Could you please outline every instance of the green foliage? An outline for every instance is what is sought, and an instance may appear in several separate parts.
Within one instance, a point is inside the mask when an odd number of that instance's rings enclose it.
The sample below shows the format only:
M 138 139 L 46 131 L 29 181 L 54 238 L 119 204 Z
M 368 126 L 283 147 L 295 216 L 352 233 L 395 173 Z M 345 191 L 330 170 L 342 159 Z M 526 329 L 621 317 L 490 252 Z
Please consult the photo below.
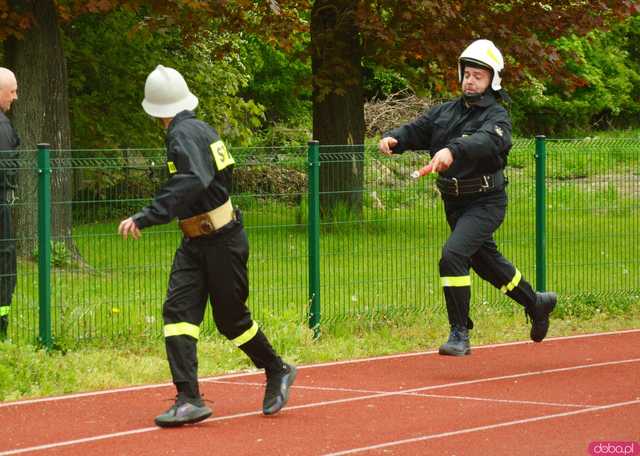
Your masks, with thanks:
M 554 42 L 565 60 L 567 70 L 582 80 L 582 84 L 574 88 L 569 84 L 542 80 L 528 75 L 528 82 L 515 92 L 513 110 L 514 124 L 521 135 L 544 134 L 550 135 L 567 134 L 598 128 L 602 129 L 617 125 L 630 126 L 638 123 L 634 120 L 640 112 L 640 60 L 638 56 L 636 40 L 640 34 L 640 17 L 634 16 L 610 32 L 594 31 L 583 37 L 573 35 L 560 38 Z
M 252 101 L 247 101 L 238 96 L 240 89 L 247 84 L 249 78 L 238 54 L 244 43 L 240 36 L 213 32 L 204 32 L 190 45 L 184 44 L 178 27 L 153 32 L 145 28 L 143 18 L 129 12 L 117 11 L 104 15 L 86 15 L 76 20 L 65 31 L 65 47 L 68 58 L 70 99 L 72 123 L 73 148 L 150 146 L 162 144 L 163 132 L 157 122 L 151 121 L 141 108 L 146 77 L 158 64 L 173 67 L 182 72 L 191 89 L 199 98 L 198 116 L 214 125 L 228 142 L 242 144 L 250 138 L 252 129 L 260 125 L 263 115 L 262 107 Z
M 244 62 L 249 80 L 246 86 L 240 92 L 243 97 L 265 107 L 264 122 L 260 129 L 254 130 L 254 135 L 251 140 L 251 146 L 281 147 L 305 145 L 311 138 L 312 113 L 311 88 L 311 69 L 309 61 L 298 57 L 299 51 L 308 45 L 303 37 L 295 44 L 298 52 L 286 54 L 254 36 L 249 36 L 239 58 Z
M 306 145 L 312 137 L 311 126 L 311 113 L 307 112 L 305 117 L 299 117 L 283 123 L 278 122 L 263 129 L 257 132 L 254 137 L 251 145 L 255 147 L 285 147 Z
M 298 123 L 302 120 L 308 120 L 311 107 L 311 70 L 309 62 L 284 53 L 254 36 L 247 38 L 240 52 L 242 61 L 244 62 L 247 74 L 250 79 L 241 92 L 244 98 L 251 99 L 256 103 L 265 107 L 265 116 L 268 124 L 293 124 Z M 309 43 L 299 42 L 297 47 L 302 48 Z
M 63 241 L 51 241 L 50 244 L 51 253 L 50 262 L 52 266 L 60 268 L 65 268 L 74 265 L 73 257 L 67 246 L 67 244 Z M 39 250 L 37 245 L 32 254 L 33 261 L 38 261 L 39 255 Z
M 307 175 L 301 171 L 281 166 L 265 165 L 255 165 L 242 168 L 238 168 L 234 173 L 234 179 L 237 183 L 234 186 L 234 192 L 250 194 L 259 198 L 272 199 L 276 198 L 282 201 L 298 201 L 307 190 Z
M 384 99 L 409 87 L 409 83 L 407 79 L 401 75 L 396 71 L 390 70 L 384 67 L 371 64 L 365 64 L 364 69 L 364 90 L 365 98 L 370 99 Z

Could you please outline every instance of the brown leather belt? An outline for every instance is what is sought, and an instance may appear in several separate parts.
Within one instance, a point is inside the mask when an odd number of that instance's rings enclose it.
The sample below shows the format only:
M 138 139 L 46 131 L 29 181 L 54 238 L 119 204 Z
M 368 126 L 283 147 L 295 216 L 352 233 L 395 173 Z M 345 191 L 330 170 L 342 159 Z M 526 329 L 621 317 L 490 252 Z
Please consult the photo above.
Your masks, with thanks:
M 179 225 L 184 235 L 190 238 L 194 238 L 205 235 L 211 234 L 219 230 L 237 218 L 236 217 L 230 198 L 222 205 L 208 212 L 204 213 L 185 219 L 179 221 Z
M 501 170 L 493 174 L 480 176 L 476 178 L 464 179 L 438 177 L 436 181 L 436 186 L 443 195 L 461 196 L 471 194 L 487 192 L 503 187 L 505 183 L 504 173 Z

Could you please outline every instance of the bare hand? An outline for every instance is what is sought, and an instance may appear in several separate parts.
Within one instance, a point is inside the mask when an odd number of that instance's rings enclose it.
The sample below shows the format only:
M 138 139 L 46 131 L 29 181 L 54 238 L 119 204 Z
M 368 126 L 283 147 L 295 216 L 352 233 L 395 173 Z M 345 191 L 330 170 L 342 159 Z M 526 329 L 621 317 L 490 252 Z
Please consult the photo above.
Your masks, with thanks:
M 395 138 L 391 137 L 385 137 L 380 140 L 379 145 L 379 150 L 384 154 L 390 156 L 393 154 L 391 149 L 396 146 L 398 142 Z
M 126 240 L 129 234 L 136 240 L 140 238 L 141 232 L 131 217 L 129 217 L 121 222 L 118 229 L 118 233 Z
M 432 172 L 440 172 L 444 171 L 449 168 L 453 161 L 453 156 L 451 151 L 447 148 L 443 148 L 436 153 L 433 157 L 429 164 L 432 166 Z

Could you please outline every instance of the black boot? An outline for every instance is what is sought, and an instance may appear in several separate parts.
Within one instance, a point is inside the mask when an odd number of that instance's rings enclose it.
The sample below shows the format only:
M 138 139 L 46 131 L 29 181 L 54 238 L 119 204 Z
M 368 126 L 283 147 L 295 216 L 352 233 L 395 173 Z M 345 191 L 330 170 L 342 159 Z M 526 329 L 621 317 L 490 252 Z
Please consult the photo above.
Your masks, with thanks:
M 536 303 L 533 307 L 526 308 L 526 312 L 531 319 L 532 323 L 530 334 L 531 339 L 535 342 L 541 342 L 546 337 L 549 326 L 549 315 L 553 310 L 557 301 L 557 295 L 553 292 L 537 292 L 536 295 L 537 296 Z
M 201 398 L 188 398 L 180 392 L 176 398 L 175 404 L 164 413 L 155 418 L 155 424 L 160 427 L 176 427 L 188 424 L 196 423 L 205 419 L 212 415 L 212 410 L 204 404 Z
M 295 379 L 297 374 L 297 370 L 295 366 L 286 363 L 277 370 L 267 369 L 266 372 L 267 381 L 263 403 L 263 415 L 273 415 L 282 409 L 287 403 L 289 395 L 289 390 Z
M 0 341 L 2 341 L 6 340 L 8 332 L 8 326 L 9 322 L 7 314 L 2 316 L 0 316 Z
M 439 348 L 439 355 L 460 356 L 468 355 L 471 353 L 469 339 L 469 333 L 467 328 L 462 326 L 452 325 L 448 341 Z

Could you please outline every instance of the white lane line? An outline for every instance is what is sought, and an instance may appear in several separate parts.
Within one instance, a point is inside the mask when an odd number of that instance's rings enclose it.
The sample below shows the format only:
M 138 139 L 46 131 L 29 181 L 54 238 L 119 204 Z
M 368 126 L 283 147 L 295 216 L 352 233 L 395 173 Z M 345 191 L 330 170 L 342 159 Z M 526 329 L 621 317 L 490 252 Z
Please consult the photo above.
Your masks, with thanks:
M 0 456 L 5 456 L 25 453 L 27 452 L 42 451 L 44 450 L 85 443 L 92 442 L 118 437 L 130 435 L 140 434 L 157 430 L 159 428 L 153 427 L 149 427 L 123 432 L 103 435 L 66 441 L 50 444 L 41 445 L 37 446 L 8 451 L 0 452 Z
M 363 396 L 318 402 L 294 406 L 288 406 L 285 410 L 295 410 L 332 405 L 371 399 L 375 399 L 397 395 L 429 390 L 507 379 L 526 377 L 534 375 L 541 375 L 549 373 L 560 372 L 583 369 L 593 367 L 598 367 L 636 362 L 640 361 L 640 357 L 635 359 L 582 365 L 565 368 L 550 369 L 541 371 L 536 371 L 510 375 L 436 385 L 392 392 L 378 392 Z M 160 430 L 160 428 L 154 427 L 150 427 L 114 433 L 42 445 L 5 452 L 1 452 L 0 456 L 19 454 L 31 451 L 35 451 L 67 446 L 120 437 L 136 434 Z M 261 415 L 262 411 L 254 411 L 212 418 L 202 421 L 202 423 L 228 420 L 251 416 Z
M 324 454 L 323 456 L 342 456 L 391 447 L 441 438 L 448 437 L 512 426 L 572 416 L 627 406 L 640 404 L 640 400 L 634 400 L 625 402 L 596 406 L 585 409 L 547 415 L 524 419 L 509 421 L 495 424 L 464 429 L 436 434 L 426 435 L 407 439 L 392 441 L 365 447 L 354 448 L 337 452 Z
M 157 388 L 172 387 L 172 383 L 157 384 L 120 388 L 106 390 L 40 398 L 0 403 L 0 408 L 12 406 L 18 406 L 57 401 L 122 393 L 139 391 Z M 327 367 L 393 359 L 398 359 L 436 354 L 438 350 L 430 350 L 421 352 L 407 353 L 373 357 L 342 361 L 331 362 L 297 366 L 300 369 L 307 369 Z M 545 339 L 546 342 L 620 335 L 634 333 L 639 333 L 640 329 L 626 330 L 549 338 Z M 204 377 L 199 379 L 200 382 L 206 382 L 215 381 L 219 379 L 236 378 L 257 375 L 263 371 L 253 370 L 248 372 L 243 372 L 211 377 Z M 474 350 L 488 349 L 533 344 L 530 340 L 513 342 L 474 346 Z
M 407 396 L 431 398 L 479 401 L 502 403 L 547 406 L 573 408 L 584 408 L 596 406 L 592 404 L 578 404 L 562 403 L 507 399 L 491 398 L 472 396 L 463 396 L 440 394 L 424 394 L 407 390 L 385 391 L 334 387 L 312 386 L 308 386 L 304 385 L 300 386 L 295 385 L 291 387 L 294 390 L 323 391 L 340 392 L 348 393 L 374 395 L 390 394 L 400 396 Z M 229 385 L 260 387 L 264 387 L 264 383 L 248 382 L 217 381 L 214 383 Z
M 627 364 L 640 362 L 640 357 L 630 359 L 578 365 L 567 367 L 548 369 L 537 371 L 531 371 L 520 373 L 491 377 L 441 384 L 427 386 L 395 391 L 371 392 L 366 391 L 369 394 L 378 394 L 382 396 L 403 394 L 447 388 L 490 382 L 526 377 L 571 371 L 598 367 L 602 367 Z M 336 387 L 306 387 L 330 391 L 359 392 L 355 389 Z M 241 385 L 252 384 L 241 382 L 227 382 Z M 295 386 L 292 388 L 305 388 L 302 386 Z M 358 398 L 354 398 L 351 400 L 358 400 Z M 223 382 L 219 380 L 217 382 Z
M 514 400 L 494 398 L 490 398 L 471 396 L 440 395 L 436 394 L 422 394 L 414 393 L 413 396 L 432 398 L 449 399 L 486 402 L 497 403 L 502 403 L 520 405 L 529 405 L 542 406 L 566 408 L 577 408 L 582 409 L 595 406 L 596 405 L 584 404 L 556 403 L 554 402 L 530 401 L 522 400 Z

